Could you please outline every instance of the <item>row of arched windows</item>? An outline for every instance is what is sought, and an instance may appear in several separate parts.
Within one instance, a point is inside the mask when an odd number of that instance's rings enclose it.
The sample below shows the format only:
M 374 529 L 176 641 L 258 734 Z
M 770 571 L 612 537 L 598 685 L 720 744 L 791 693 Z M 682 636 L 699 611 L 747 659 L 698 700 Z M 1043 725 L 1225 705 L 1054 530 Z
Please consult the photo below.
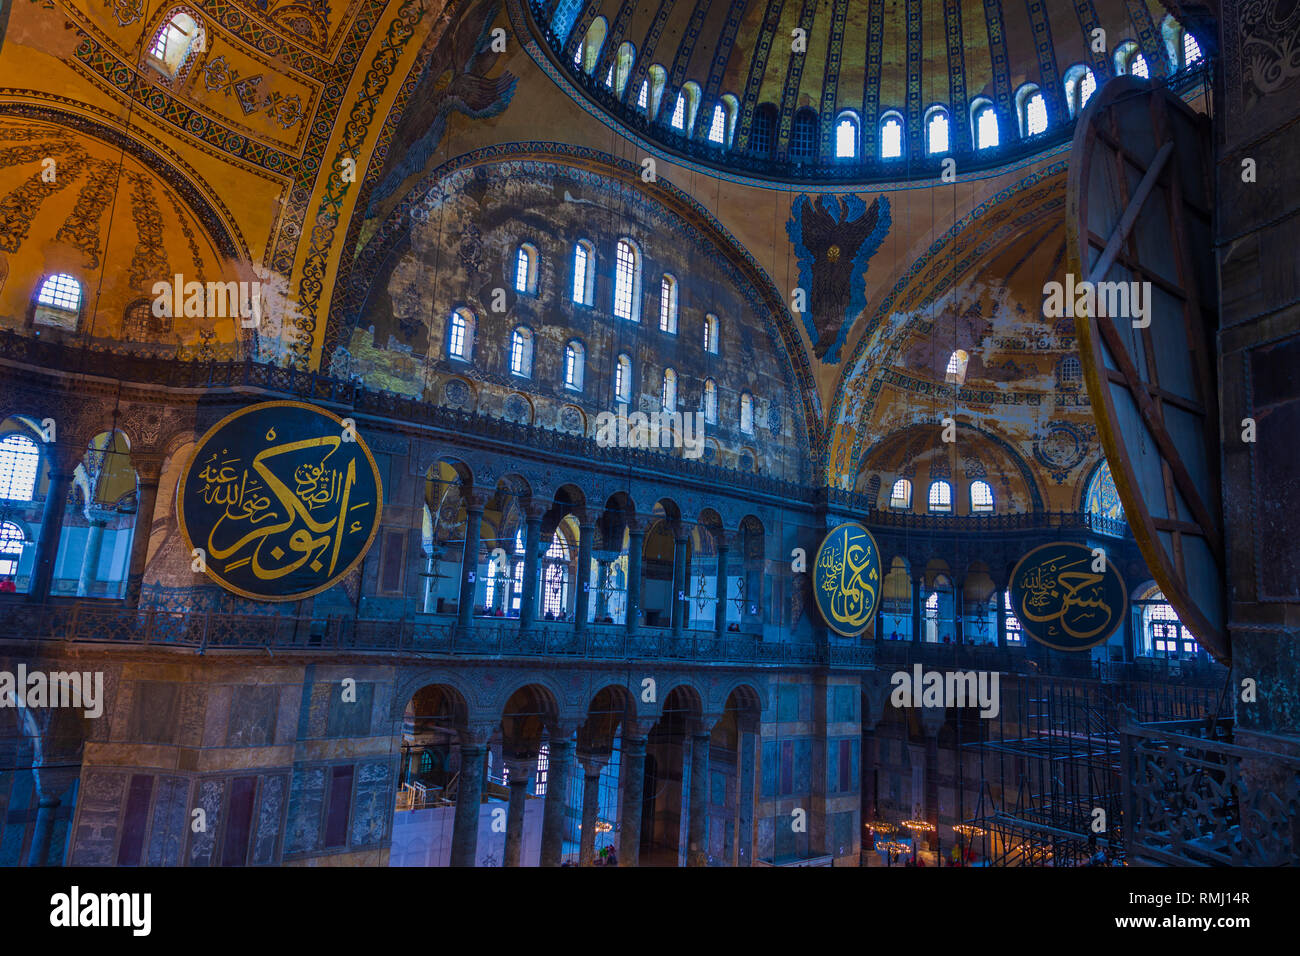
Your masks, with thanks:
M 448 326 L 447 350 L 450 358 L 466 362 L 470 359 L 475 323 L 474 315 L 468 309 L 458 308 L 451 313 Z M 534 335 L 531 329 L 521 326 L 512 330 L 509 351 L 509 368 L 511 375 L 531 379 L 534 365 Z M 562 372 L 564 389 L 575 392 L 584 391 L 585 347 L 577 338 L 566 342 Z M 614 373 L 614 397 L 617 402 L 630 403 L 634 399 L 632 361 L 628 353 L 620 353 L 616 359 Z M 670 412 L 678 409 L 678 374 L 672 367 L 663 372 L 660 394 L 662 410 Z M 701 407 L 707 423 L 716 423 L 718 412 L 718 390 L 715 380 L 705 379 L 702 392 Z M 754 429 L 754 402 L 751 393 L 743 391 L 739 403 L 739 424 L 742 432 L 752 434 Z
M 937 479 L 930 482 L 927 499 L 928 510 L 933 513 L 951 513 L 953 509 L 953 487 L 947 480 Z M 994 499 L 991 485 L 982 479 L 971 482 L 969 489 L 970 511 L 974 513 L 992 513 L 994 509 Z M 890 509 L 901 510 L 910 510 L 912 506 L 912 482 L 904 477 L 896 480 L 892 486 L 889 503 Z
M 1020 137 L 1026 139 L 1045 133 L 1049 125 L 1046 99 L 1037 84 L 1025 83 L 1016 91 L 1015 102 Z M 714 103 L 700 132 L 710 144 L 731 148 L 740 104 L 734 94 L 724 94 Z M 791 122 L 789 159 L 808 162 L 817 158 L 820 120 L 816 111 L 807 107 L 796 112 Z M 1171 17 L 1166 17 L 1162 28 L 1172 73 L 1193 66 L 1203 58 L 1198 42 Z M 673 98 L 667 125 L 686 136 L 693 136 L 703 96 L 697 83 L 687 80 Z M 999 116 L 992 101 L 981 96 L 972 103 L 969 114 L 973 144 L 978 151 L 1000 145 Z M 923 116 L 923 148 L 926 156 L 940 156 L 952 151 L 951 118 L 946 106 L 934 105 Z M 843 110 L 832 120 L 834 158 L 857 161 L 861 154 L 861 120 L 857 111 Z M 759 156 L 772 156 L 777 140 L 778 111 L 774 104 L 760 104 L 752 118 L 748 149 Z M 660 64 L 650 65 L 636 92 L 636 108 L 651 120 L 659 119 L 668 73 Z M 902 159 L 906 149 L 905 122 L 902 112 L 888 110 L 879 117 L 879 159 Z M 1066 100 L 1071 118 L 1080 111 L 1097 88 L 1097 77 L 1089 66 L 1079 64 L 1067 70 L 1064 81 Z M 598 16 L 582 41 L 574 46 L 573 66 L 589 75 L 598 67 L 607 30 L 604 18 Z M 623 100 L 637 58 L 634 44 L 625 41 L 609 63 L 603 81 L 605 87 Z M 1112 55 L 1115 75 L 1129 74 L 1149 78 L 1150 68 L 1136 41 L 1128 40 L 1119 44 Z M 559 35 L 566 36 L 573 23 L 561 2 L 552 21 Z
M 620 238 L 616 246 L 614 291 L 612 309 L 615 316 L 639 323 L 640 314 L 642 258 L 636 243 L 626 238 Z M 578 241 L 574 247 L 572 301 L 576 304 L 589 307 L 594 306 L 595 250 L 591 242 L 584 239 Z M 679 309 L 679 284 L 676 276 L 666 273 L 661 276 L 659 290 L 659 331 L 674 335 L 678 333 Z M 536 296 L 538 285 L 539 253 L 533 244 L 526 242 L 519 246 L 516 254 L 514 287 L 517 292 Z M 705 353 L 718 354 L 720 331 L 719 318 L 709 312 L 703 319 L 702 343 Z M 467 359 L 468 351 L 453 349 L 454 340 L 449 340 L 449 354 L 454 358 Z

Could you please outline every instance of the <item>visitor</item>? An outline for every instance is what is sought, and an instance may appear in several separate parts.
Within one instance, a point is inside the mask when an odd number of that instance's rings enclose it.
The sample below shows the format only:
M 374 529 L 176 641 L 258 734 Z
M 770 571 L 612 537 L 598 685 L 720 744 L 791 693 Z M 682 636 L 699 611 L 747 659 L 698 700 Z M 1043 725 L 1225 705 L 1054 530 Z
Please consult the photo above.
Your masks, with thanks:
M 14 578 L 7 574 L 3 579 L 0 579 L 0 593 L 16 593 L 16 584 Z

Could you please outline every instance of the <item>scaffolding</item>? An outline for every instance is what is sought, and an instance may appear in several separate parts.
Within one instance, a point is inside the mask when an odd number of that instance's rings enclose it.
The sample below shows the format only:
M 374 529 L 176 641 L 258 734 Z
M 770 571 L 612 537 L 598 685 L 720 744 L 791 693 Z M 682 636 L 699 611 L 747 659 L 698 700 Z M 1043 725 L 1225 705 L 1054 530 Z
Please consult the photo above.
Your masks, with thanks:
M 1124 836 L 1121 726 L 1127 711 L 1139 722 L 1198 720 L 1212 723 L 1230 714 L 1223 671 L 1190 675 L 1182 682 L 1158 681 L 1140 673 L 1116 668 L 1100 679 L 1085 680 L 1033 675 L 1003 675 L 1002 706 L 996 718 L 978 721 L 978 739 L 959 744 L 958 792 L 963 800 L 965 755 L 973 750 L 978 754 L 979 788 L 974 814 L 963 821 L 982 843 L 982 858 L 989 866 L 1051 866 L 1124 865 L 1126 858 Z

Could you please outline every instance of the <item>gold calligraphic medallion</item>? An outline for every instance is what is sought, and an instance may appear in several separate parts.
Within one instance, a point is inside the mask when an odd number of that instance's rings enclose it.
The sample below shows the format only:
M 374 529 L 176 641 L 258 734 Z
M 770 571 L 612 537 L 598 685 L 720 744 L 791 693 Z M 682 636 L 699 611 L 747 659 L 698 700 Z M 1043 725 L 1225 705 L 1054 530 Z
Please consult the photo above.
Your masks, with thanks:
M 875 540 L 866 528 L 854 521 L 839 525 L 826 535 L 816 555 L 813 571 L 813 586 L 816 603 L 827 625 L 837 634 L 849 637 L 858 636 L 868 627 L 878 607 L 882 581 L 881 559 Z
M 225 589 L 245 597 L 271 602 L 304 599 L 328 589 L 360 563 L 378 531 L 382 509 L 382 483 L 374 458 L 352 422 L 310 404 L 288 401 L 261 403 L 229 414 L 205 433 L 178 484 L 177 515 L 182 537 L 192 554 L 198 548 L 208 576 Z
M 1122 578 L 1110 560 L 1095 555 L 1092 548 L 1074 542 L 1057 542 L 1036 547 L 1023 557 L 1012 572 L 1010 586 L 1011 611 L 1019 621 L 1023 630 L 1040 643 L 1057 650 L 1083 651 L 1103 643 L 1112 635 L 1124 618 L 1127 606 L 1127 591 Z

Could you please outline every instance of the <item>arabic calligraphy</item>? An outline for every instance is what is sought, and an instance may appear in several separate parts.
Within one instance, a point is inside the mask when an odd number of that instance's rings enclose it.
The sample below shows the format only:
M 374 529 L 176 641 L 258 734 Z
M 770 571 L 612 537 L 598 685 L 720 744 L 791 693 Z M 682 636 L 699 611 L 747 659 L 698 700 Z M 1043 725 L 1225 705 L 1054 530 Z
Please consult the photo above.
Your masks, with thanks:
M 1021 560 L 1012 574 L 1010 591 L 1013 612 L 1031 637 L 1048 646 L 1060 650 L 1075 651 L 1084 650 L 1105 642 L 1120 624 L 1127 602 L 1126 590 L 1121 577 L 1110 562 L 1105 562 L 1102 570 L 1094 570 L 1097 563 L 1092 549 L 1077 543 L 1059 542 L 1035 548 Z
M 862 633 L 870 622 L 879 603 L 881 568 L 878 548 L 871 534 L 859 524 L 851 522 L 839 525 L 827 535 L 817 553 L 813 573 L 815 599 L 825 621 L 832 630 L 843 636 L 856 636 Z
M 244 596 L 270 601 L 299 600 L 328 588 L 360 562 L 377 532 L 382 505 L 382 485 L 373 457 L 361 437 L 345 430 L 342 421 L 323 409 L 297 402 L 268 402 L 235 412 L 218 423 L 202 438 L 178 489 L 178 519 L 188 547 L 203 550 L 207 572 L 219 585 Z

